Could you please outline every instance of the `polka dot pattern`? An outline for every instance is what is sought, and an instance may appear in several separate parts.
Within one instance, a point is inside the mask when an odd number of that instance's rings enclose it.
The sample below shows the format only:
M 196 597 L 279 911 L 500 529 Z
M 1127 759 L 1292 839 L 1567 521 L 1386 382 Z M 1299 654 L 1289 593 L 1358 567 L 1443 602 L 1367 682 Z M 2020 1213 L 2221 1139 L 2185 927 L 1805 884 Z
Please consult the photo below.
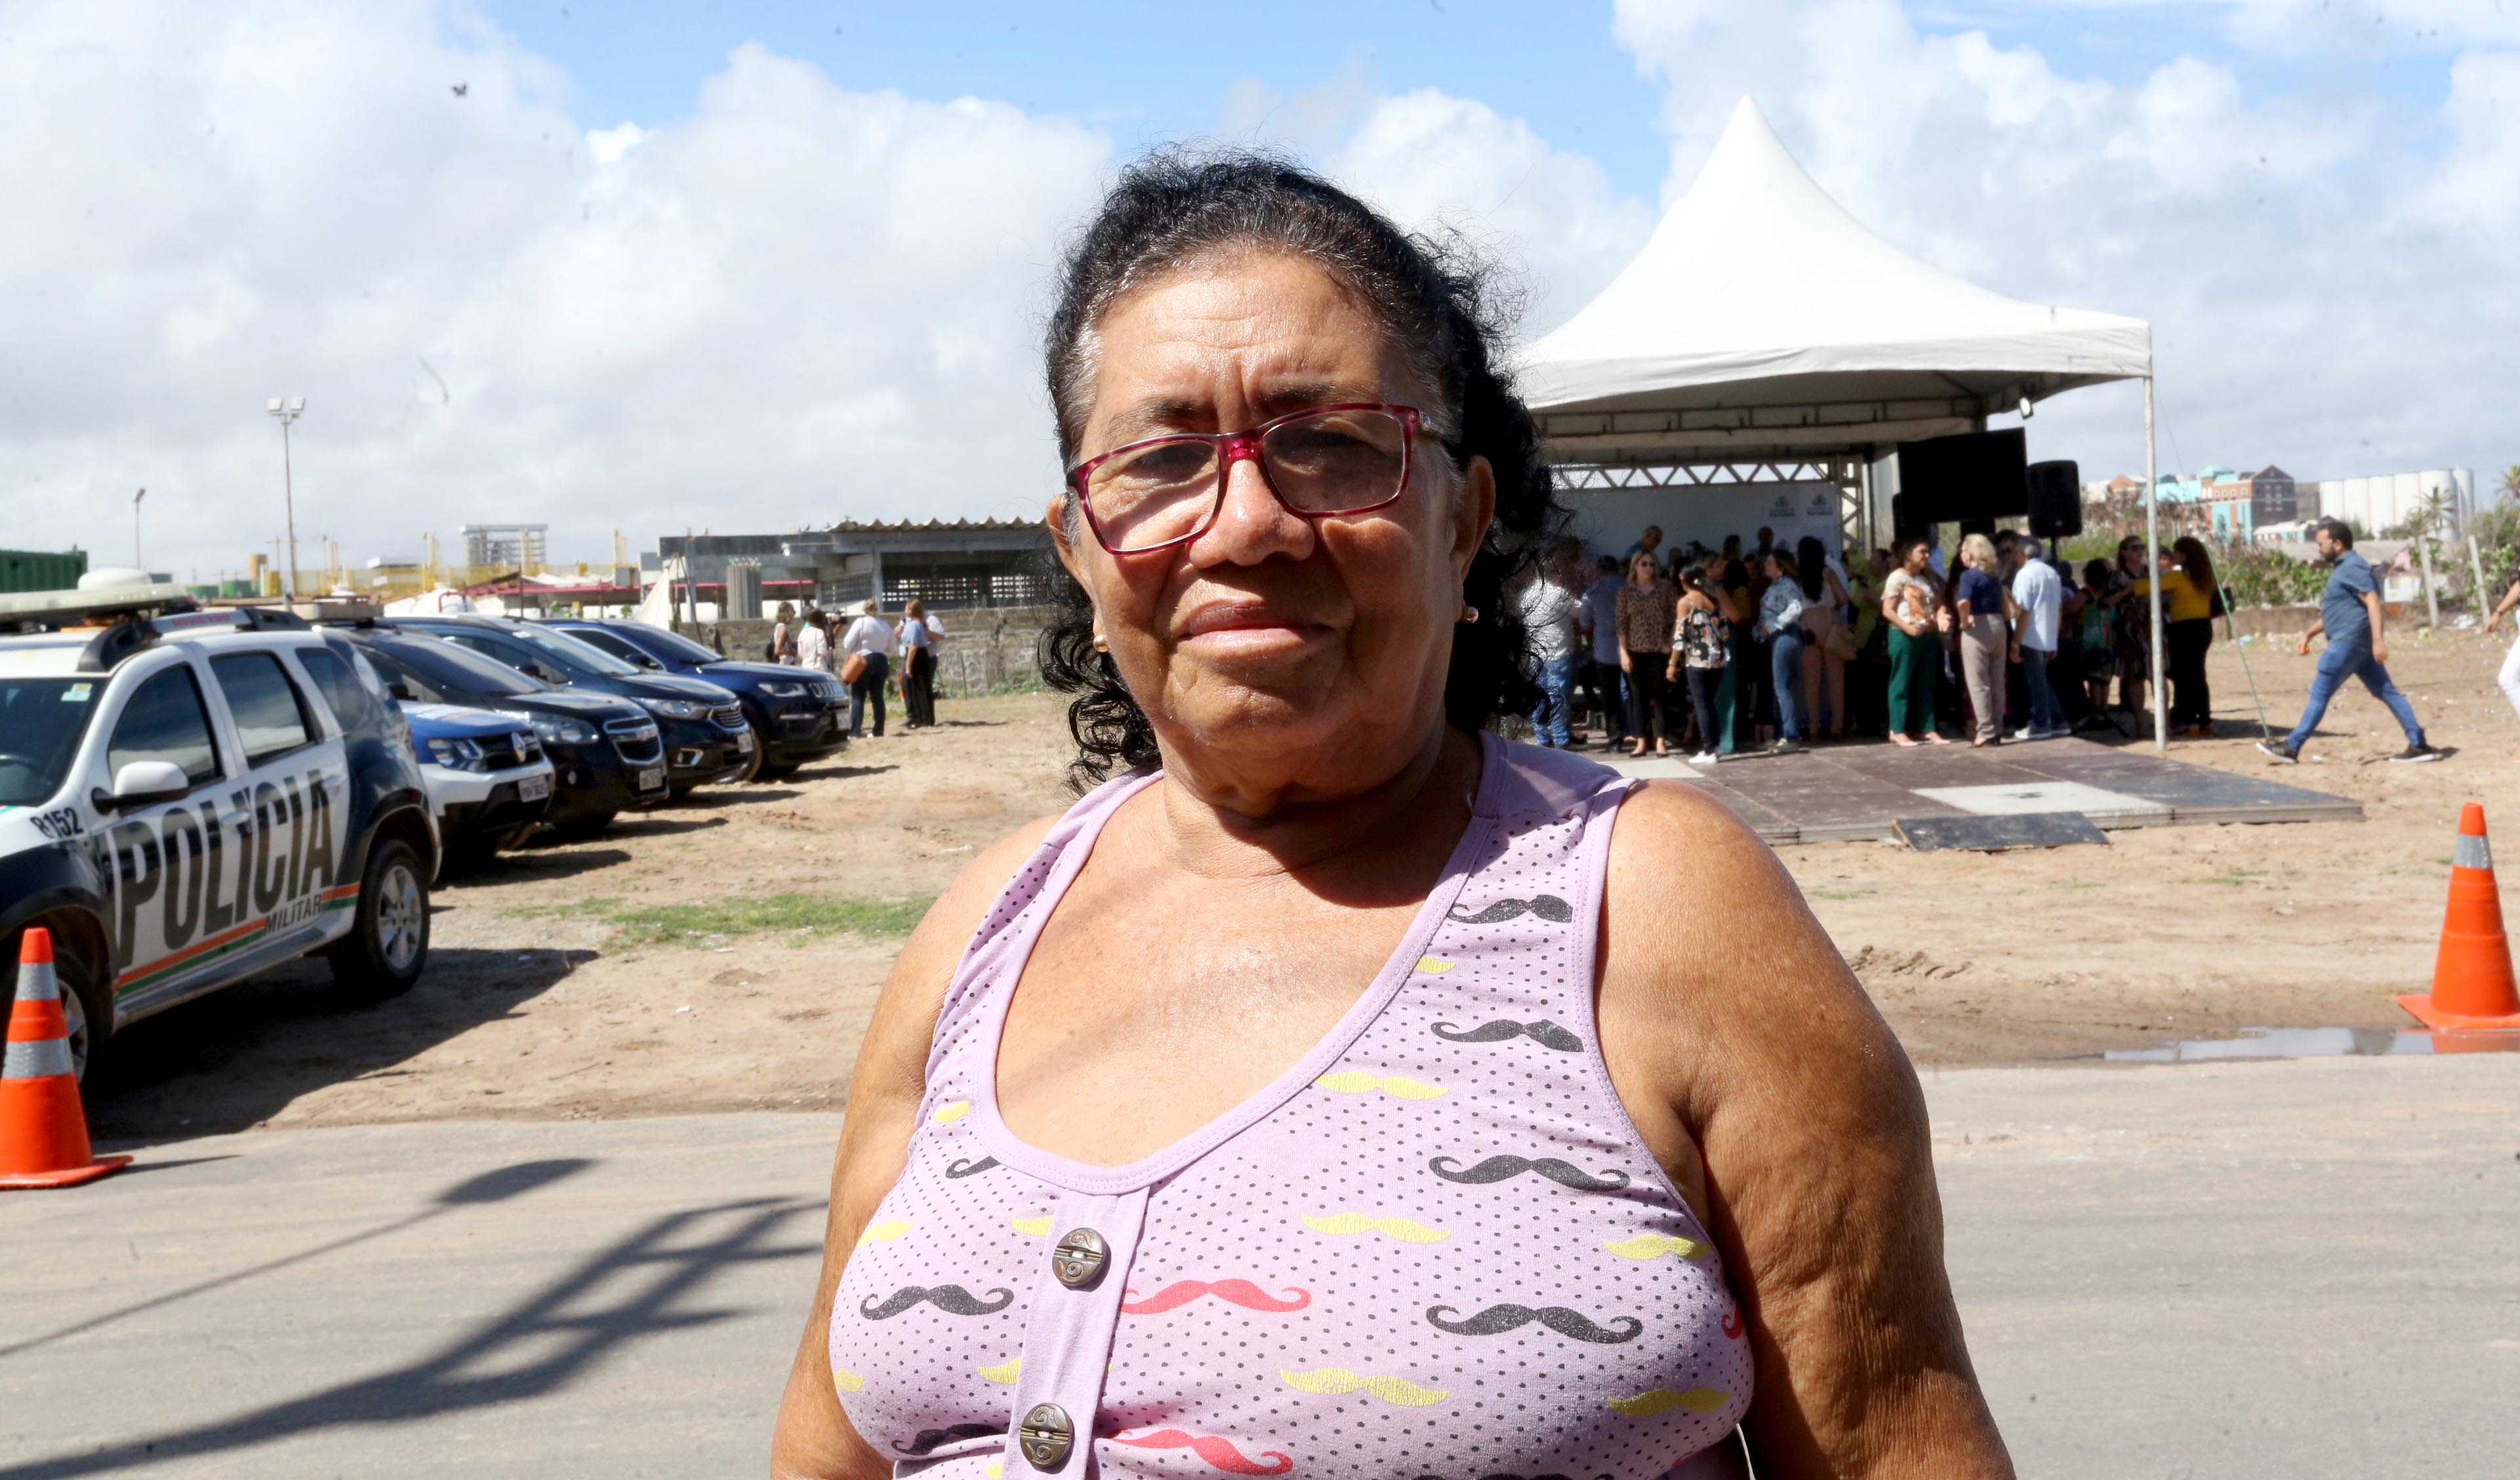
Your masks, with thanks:
M 1103 819 L 1148 777 L 1123 779 L 1078 803 L 1000 898 L 974 939 L 941 1012 L 910 1160 L 845 1269 L 831 1327 L 832 1364 L 859 1380 L 839 1396 L 859 1433 L 896 1459 L 930 1458 L 930 1475 L 1036 1474 L 1008 1442 L 1010 1387 L 1025 1350 L 1052 1240 L 1029 1233 L 1077 1190 L 1143 1198 L 1144 1224 L 1126 1267 L 1108 1271 L 1107 1361 L 1092 1424 L 1094 1466 L 1112 1477 L 1288 1473 L 1328 1477 L 1657 1476 L 1725 1436 L 1748 1407 L 1751 1358 L 1712 1242 L 1655 1164 L 1612 1092 L 1596 1044 L 1590 981 L 1609 823 L 1626 784 L 1603 767 L 1492 739 L 1463 869 L 1438 892 L 1396 959 L 1409 964 L 1383 1002 L 1340 1025 L 1328 1060 L 1145 1168 L 1137 1188 L 1076 1186 L 1099 1173 L 1021 1147 L 996 1124 L 989 1087 L 1004 994 Z

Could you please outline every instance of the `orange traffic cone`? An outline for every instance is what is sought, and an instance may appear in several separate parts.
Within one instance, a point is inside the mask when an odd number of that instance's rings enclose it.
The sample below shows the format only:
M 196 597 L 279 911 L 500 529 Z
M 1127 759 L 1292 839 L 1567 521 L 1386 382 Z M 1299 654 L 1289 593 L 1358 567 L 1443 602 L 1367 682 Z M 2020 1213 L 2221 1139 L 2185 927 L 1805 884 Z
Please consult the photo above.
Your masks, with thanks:
M 2503 925 L 2482 805 L 2471 801 L 2463 807 L 2453 859 L 2445 925 L 2441 938 L 2432 993 L 2400 995 L 2400 1005 L 2429 1027 L 2440 1029 L 2520 1029 L 2520 992 L 2515 992 L 2512 953 Z
M 0 1188 L 64 1188 L 95 1180 L 131 1163 L 131 1156 L 93 1157 L 72 1067 L 48 929 L 35 925 L 23 933 L 15 1002 L 8 1023 L 4 1062 L 0 1062 Z

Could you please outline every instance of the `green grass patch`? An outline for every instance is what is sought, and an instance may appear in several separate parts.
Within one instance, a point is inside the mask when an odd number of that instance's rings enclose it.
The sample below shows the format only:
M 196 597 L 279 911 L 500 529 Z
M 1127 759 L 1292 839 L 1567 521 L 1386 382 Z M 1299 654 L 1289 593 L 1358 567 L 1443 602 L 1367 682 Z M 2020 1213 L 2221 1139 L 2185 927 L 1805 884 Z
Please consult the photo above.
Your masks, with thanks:
M 2223 874 L 2206 876 L 2199 881 L 2234 887 L 2240 887 L 2267 876 L 2264 871 L 2234 869 Z
M 913 930 L 932 903 L 931 899 L 887 900 L 851 896 L 788 893 L 703 904 L 629 905 L 618 899 L 600 897 L 555 905 L 527 907 L 507 912 L 517 918 L 593 919 L 615 925 L 627 944 L 696 944 L 743 935 L 774 933 L 786 936 L 790 944 L 840 933 L 896 938 Z

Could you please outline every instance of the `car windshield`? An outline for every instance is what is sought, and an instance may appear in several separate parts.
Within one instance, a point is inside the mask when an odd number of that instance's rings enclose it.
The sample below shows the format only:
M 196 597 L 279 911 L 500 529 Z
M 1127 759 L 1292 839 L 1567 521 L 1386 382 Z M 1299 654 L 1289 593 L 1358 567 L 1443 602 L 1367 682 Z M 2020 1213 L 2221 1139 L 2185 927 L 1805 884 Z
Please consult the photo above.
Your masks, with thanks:
M 719 653 L 689 638 L 660 628 L 648 628 L 640 632 L 636 638 L 623 638 L 652 652 L 660 653 L 681 661 L 697 664 L 725 661 Z
M 629 676 L 639 672 L 634 665 L 575 637 L 527 624 L 520 623 L 502 630 L 559 659 L 608 676 Z
M 51 797 L 61 787 L 105 688 L 96 678 L 41 677 L 0 677 L 0 805 L 31 805 Z
M 389 679 L 400 675 L 417 690 L 427 690 L 415 695 L 438 702 L 463 702 L 471 695 L 514 695 L 547 692 L 549 687 L 509 667 L 447 643 L 425 640 L 376 642 L 368 650 L 381 659 Z

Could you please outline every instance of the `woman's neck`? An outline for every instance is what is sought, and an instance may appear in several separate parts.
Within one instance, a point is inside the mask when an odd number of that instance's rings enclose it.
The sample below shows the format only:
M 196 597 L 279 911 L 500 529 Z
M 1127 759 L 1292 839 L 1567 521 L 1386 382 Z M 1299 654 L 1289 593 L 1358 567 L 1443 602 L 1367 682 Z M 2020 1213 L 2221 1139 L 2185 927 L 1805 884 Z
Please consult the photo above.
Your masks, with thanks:
M 1344 859 L 1370 858 L 1418 846 L 1429 827 L 1454 836 L 1465 823 L 1483 760 L 1480 741 L 1438 721 L 1399 770 L 1354 792 L 1309 797 L 1294 787 L 1246 794 L 1218 789 L 1181 772 L 1168 771 L 1150 826 L 1169 860 L 1193 874 L 1218 879 L 1299 873 Z

